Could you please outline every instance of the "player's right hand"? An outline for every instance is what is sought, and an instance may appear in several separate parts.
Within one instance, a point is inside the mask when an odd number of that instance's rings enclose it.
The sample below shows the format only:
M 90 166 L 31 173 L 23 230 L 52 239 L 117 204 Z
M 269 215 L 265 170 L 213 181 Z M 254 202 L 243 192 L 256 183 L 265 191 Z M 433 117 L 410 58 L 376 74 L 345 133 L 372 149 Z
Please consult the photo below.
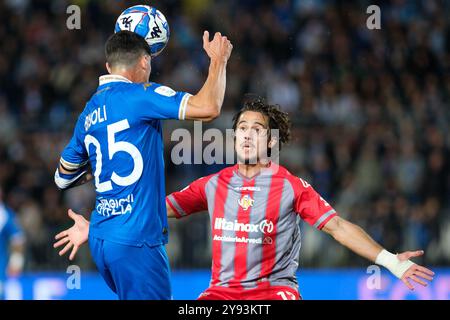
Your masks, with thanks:
M 60 241 L 55 242 L 53 246 L 55 248 L 62 246 L 63 244 L 67 244 L 65 246 L 59 253 L 60 256 L 64 255 L 71 247 L 72 249 L 68 260 L 73 260 L 80 246 L 84 244 L 88 240 L 89 226 L 89 222 L 81 215 L 76 213 L 69 208 L 68 214 L 71 219 L 74 220 L 74 224 L 72 227 L 61 232 L 55 236 L 55 239 Z
M 227 62 L 230 57 L 233 47 L 233 46 L 226 36 L 222 36 L 220 32 L 216 32 L 212 41 L 209 41 L 209 32 L 204 30 L 203 39 L 203 47 L 206 52 L 211 60 L 219 60 L 217 61 Z

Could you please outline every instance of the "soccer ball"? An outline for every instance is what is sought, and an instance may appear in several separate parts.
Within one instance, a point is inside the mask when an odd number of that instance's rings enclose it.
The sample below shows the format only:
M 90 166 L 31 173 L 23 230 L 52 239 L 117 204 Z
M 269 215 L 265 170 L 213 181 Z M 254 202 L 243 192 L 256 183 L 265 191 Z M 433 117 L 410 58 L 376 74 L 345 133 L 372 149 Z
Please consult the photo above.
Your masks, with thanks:
M 160 54 L 167 44 L 169 39 L 170 33 L 168 22 L 164 16 L 160 11 L 153 7 L 145 5 L 136 5 L 124 10 L 117 19 L 115 27 L 115 33 L 122 30 L 126 30 L 134 32 L 145 38 L 146 42 L 149 44 L 151 51 L 151 56 L 155 57 Z

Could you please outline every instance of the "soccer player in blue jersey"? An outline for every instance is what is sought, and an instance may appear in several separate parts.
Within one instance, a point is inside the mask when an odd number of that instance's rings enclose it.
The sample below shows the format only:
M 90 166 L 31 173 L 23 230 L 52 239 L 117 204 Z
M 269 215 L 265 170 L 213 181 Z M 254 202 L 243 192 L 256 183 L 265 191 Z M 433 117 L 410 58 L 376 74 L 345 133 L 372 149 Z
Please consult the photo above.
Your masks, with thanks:
M 0 187 L 0 300 L 5 299 L 5 280 L 7 279 L 7 275 L 12 276 L 19 276 L 22 271 L 24 264 L 24 258 L 23 254 L 24 248 L 25 238 L 21 229 L 16 221 L 13 211 L 5 205 L 2 199 L 2 191 Z
M 232 50 L 231 42 L 218 32 L 210 42 L 208 31 L 203 34 L 203 46 L 210 59 L 209 73 L 204 85 L 196 95 L 183 92 L 177 92 L 168 87 L 148 82 L 151 69 L 150 49 L 144 38 L 132 32 L 122 31 L 111 36 L 106 43 L 106 66 L 110 75 L 100 76 L 98 88 L 79 117 L 71 140 L 62 153 L 59 165 L 55 173 L 55 182 L 61 190 L 95 179 L 96 201 L 91 217 L 89 240 L 92 255 L 99 271 L 111 289 L 118 294 L 119 299 L 171 299 L 171 291 L 168 258 L 164 247 L 168 239 L 168 228 L 166 212 L 162 131 L 162 120 L 169 119 L 210 121 L 219 115 L 223 101 L 226 83 L 226 66 Z M 69 241 L 60 254 L 67 252 L 73 245 Z M 63 238 L 58 245 L 64 244 L 67 238 Z

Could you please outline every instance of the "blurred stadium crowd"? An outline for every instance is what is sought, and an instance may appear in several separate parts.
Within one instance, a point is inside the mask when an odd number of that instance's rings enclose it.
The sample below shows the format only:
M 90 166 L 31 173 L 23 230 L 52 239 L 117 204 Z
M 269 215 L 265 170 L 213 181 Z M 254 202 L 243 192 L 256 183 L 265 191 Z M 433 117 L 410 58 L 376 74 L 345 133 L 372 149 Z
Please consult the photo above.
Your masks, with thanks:
M 293 140 L 281 153 L 281 164 L 306 180 L 345 217 L 360 225 L 390 251 L 424 248 L 426 255 L 422 262 L 428 265 L 450 265 L 450 162 L 449 157 L 450 135 L 450 3 L 443 1 L 392 0 L 378 2 L 381 9 L 381 30 L 369 30 L 366 26 L 368 1 L 297 0 L 283 1 L 234 0 L 230 1 L 195 0 L 169 0 L 153 4 L 165 14 L 171 28 L 171 37 L 168 47 L 153 62 L 151 80 L 176 89 L 196 93 L 205 77 L 208 61 L 202 49 L 201 38 L 202 30 L 220 31 L 232 40 L 234 51 L 229 65 L 227 90 L 222 117 L 203 127 L 230 128 L 232 116 L 247 92 L 263 95 L 290 113 L 293 123 Z M 55 1 L 0 0 L 0 160 L 0 182 L 5 202 L 14 209 L 27 237 L 26 270 L 55 270 L 69 265 L 52 247 L 53 235 L 71 224 L 65 212 L 70 207 L 87 215 L 94 203 L 93 186 L 84 186 L 61 193 L 54 184 L 53 175 L 61 151 L 70 138 L 76 118 L 97 86 L 98 76 L 105 73 L 103 44 L 112 32 L 116 18 L 124 8 L 147 1 Z M 173 268 L 210 268 L 209 218 L 205 214 L 172 223 L 169 252 Z M 299 267 L 323 267 L 366 266 L 365 262 L 321 233 L 303 224 L 303 242 Z M 192 124 L 169 121 L 165 125 L 167 185 L 168 192 L 180 189 L 196 178 L 219 170 L 223 165 L 174 165 L 170 160 L 171 147 L 176 143 L 170 140 L 171 131 L 181 126 L 192 129 Z M 66 9 L 71 3 L 82 7 L 81 30 L 68 30 Z M 79 265 L 93 269 L 87 248 L 76 258 Z

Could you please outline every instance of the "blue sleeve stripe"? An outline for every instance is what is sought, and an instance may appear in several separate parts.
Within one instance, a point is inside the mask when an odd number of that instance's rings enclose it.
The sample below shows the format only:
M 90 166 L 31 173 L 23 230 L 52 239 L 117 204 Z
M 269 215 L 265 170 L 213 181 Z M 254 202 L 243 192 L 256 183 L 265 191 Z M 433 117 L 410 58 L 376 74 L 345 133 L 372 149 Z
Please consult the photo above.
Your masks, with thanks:
M 59 177 L 66 180 L 70 180 L 76 177 L 79 173 L 77 170 L 75 173 L 67 174 L 59 172 L 59 171 L 58 169 Z
M 74 174 L 67 175 L 59 173 L 59 169 L 58 168 L 55 172 L 54 179 L 55 183 L 59 188 L 63 190 L 68 188 L 69 187 L 75 182 L 83 175 L 86 173 L 86 170 L 82 170 L 78 171 Z

